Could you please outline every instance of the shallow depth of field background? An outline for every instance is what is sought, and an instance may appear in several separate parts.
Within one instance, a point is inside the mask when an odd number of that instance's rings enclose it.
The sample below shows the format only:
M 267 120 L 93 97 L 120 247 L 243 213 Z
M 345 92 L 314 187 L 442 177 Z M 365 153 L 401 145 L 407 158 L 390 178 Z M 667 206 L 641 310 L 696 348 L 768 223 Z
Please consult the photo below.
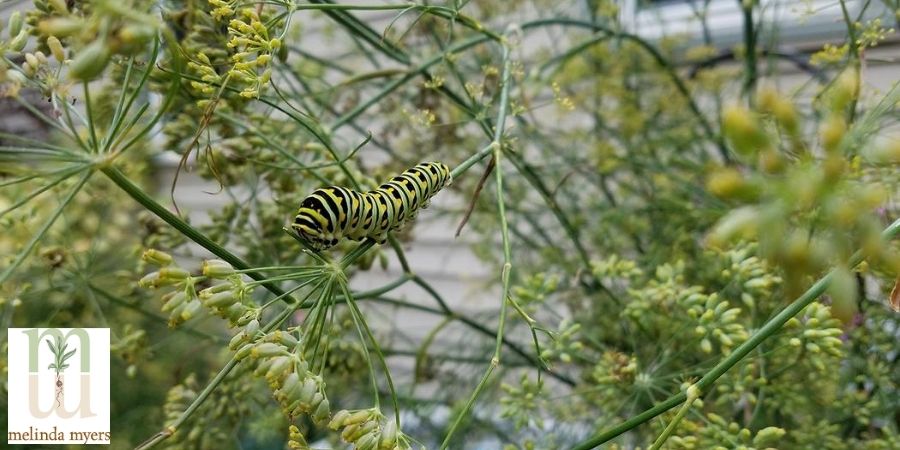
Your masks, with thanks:
M 728 371 L 681 420 L 661 448 L 900 449 L 899 317 L 888 305 L 897 267 L 897 245 L 877 235 L 897 218 L 899 10 L 896 1 L 611 1 L 532 1 L 441 2 L 498 35 L 510 47 L 510 99 L 501 164 L 512 267 L 502 360 L 470 407 L 465 407 L 494 356 L 504 260 L 495 175 L 491 173 L 460 236 L 454 237 L 491 157 L 477 162 L 397 236 L 411 274 L 405 273 L 392 246 L 377 247 L 347 273 L 356 293 L 398 285 L 360 304 L 391 370 L 404 432 L 428 448 L 517 449 L 590 448 L 592 438 L 694 384 L 831 269 L 839 270 L 830 290 Z M 309 115 L 345 156 L 371 133 L 373 140 L 347 160 L 350 171 L 369 187 L 421 161 L 441 161 L 453 168 L 490 143 L 501 101 L 502 47 L 493 40 L 457 52 L 420 72 L 419 64 L 480 33 L 475 27 L 428 13 L 346 10 L 377 33 L 373 40 L 320 10 L 295 10 L 282 40 L 287 56 L 271 54 L 272 86 L 260 88 L 258 97 Z M 113 334 L 113 448 L 132 448 L 163 428 L 232 356 L 227 341 L 240 330 L 206 311 L 172 328 L 158 293 L 136 285 L 153 268 L 140 260 L 146 247 L 166 251 L 193 273 L 213 255 L 153 215 L 98 172 L 0 289 L 3 322 L 11 326 L 109 326 Z M 212 94 L 185 80 L 171 107 L 134 149 L 115 162 L 146 193 L 202 232 L 255 267 L 313 263 L 280 228 L 291 221 L 298 201 L 325 181 L 349 186 L 346 175 L 332 166 L 310 171 L 296 165 L 331 161 L 319 142 L 271 104 L 227 92 L 209 125 L 201 120 Z M 290 422 L 299 425 L 314 448 L 355 448 L 326 427 L 284 417 L 263 379 L 240 370 L 162 448 L 286 448 Z M 85 111 L 81 81 L 41 90 L 36 80 L 0 77 L 0 182 L 50 166 L 46 160 L 17 157 L 15 135 L 66 147 L 68 141 L 37 116 L 56 118 L 47 91 Z M 333 410 L 373 407 L 368 366 L 349 313 L 338 308 L 324 376 Z M 0 223 L 0 271 L 6 270 L 74 184 L 74 178 L 7 212 Z M 127 54 L 117 54 L 89 86 L 97 117 L 107 121 L 121 87 Z M 605 443 L 603 448 L 648 448 L 675 418 L 676 408 Z M 189 30 L 191 14 L 209 16 L 214 4 L 159 1 L 170 28 Z M 179 33 L 189 58 L 205 45 L 224 52 L 217 62 L 229 65 L 225 21 L 195 42 Z M 168 78 L 156 72 L 139 97 L 153 114 L 165 103 Z M 42 184 L 0 186 L 0 209 L 7 209 Z M 0 3 L 2 23 L 14 12 L 47 8 L 47 1 Z M 745 6 L 751 10 L 755 66 L 748 82 Z M 383 415 L 394 416 L 385 379 L 376 363 Z M 142 17 L 161 17 L 153 1 L 126 2 Z M 74 57 L 90 43 L 83 33 L 63 42 Z M 26 57 L 0 45 L 7 66 L 21 67 Z M 383 43 L 397 42 L 410 63 L 389 57 Z M 872 259 L 859 268 L 847 265 L 857 247 Z M 39 31 L 25 50 L 49 52 Z M 841 48 L 851 35 L 865 41 L 856 53 Z M 109 7 L 116 24 L 139 20 Z M 839 144 L 825 143 L 840 116 Z M 844 94 L 850 72 L 856 74 L 857 92 Z M 792 132 L 781 114 L 787 107 L 798 124 Z M 366 103 L 395 82 L 401 83 L 381 100 Z M 345 243 L 331 253 L 336 259 L 355 246 Z M 261 304 L 271 298 L 257 288 L 253 298 Z M 273 140 L 297 159 L 272 151 Z M 237 11 L 257 5 L 225 1 Z M 171 61 L 162 56 L 155 66 L 161 72 Z M 342 5 L 398 4 L 354 1 Z M 453 311 L 441 312 L 436 296 Z M 302 310 L 288 320 L 302 324 Z M 264 7 L 283 11 L 282 1 Z

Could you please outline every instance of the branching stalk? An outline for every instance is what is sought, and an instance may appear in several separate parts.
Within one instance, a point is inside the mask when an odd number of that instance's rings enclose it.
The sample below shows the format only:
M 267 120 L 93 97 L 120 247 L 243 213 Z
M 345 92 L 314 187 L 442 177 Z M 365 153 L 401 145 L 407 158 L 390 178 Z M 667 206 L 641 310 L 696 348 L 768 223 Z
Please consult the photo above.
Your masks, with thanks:
M 502 288 L 500 312 L 494 352 L 490 363 L 478 385 L 469 398 L 463 409 L 459 413 L 447 433 L 441 445 L 440 450 L 448 448 L 453 435 L 463 420 L 469 413 L 483 390 L 486 386 L 493 372 L 500 364 L 501 353 L 508 301 L 507 300 L 509 289 L 509 277 L 512 265 L 508 226 L 505 211 L 501 161 L 503 136 L 508 104 L 510 84 L 510 51 L 508 45 L 503 45 L 503 68 L 501 78 L 501 89 L 500 102 L 494 138 L 490 146 L 493 150 L 493 157 L 496 163 L 495 175 L 498 210 L 500 221 L 504 255 L 504 263 L 501 275 Z

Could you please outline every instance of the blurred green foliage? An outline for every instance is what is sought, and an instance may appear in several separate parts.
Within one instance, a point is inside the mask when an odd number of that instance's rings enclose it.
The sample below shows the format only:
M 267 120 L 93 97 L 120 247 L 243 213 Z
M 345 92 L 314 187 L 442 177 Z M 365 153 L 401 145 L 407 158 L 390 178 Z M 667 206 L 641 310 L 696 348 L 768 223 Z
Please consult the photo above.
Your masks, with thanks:
M 779 63 L 779 43 L 756 34 L 733 50 L 676 36 L 650 42 L 623 30 L 618 2 L 595 0 L 569 7 L 546 1 L 449 2 L 445 5 L 206 1 L 36 1 L 23 13 L 14 13 L 0 32 L 0 96 L 46 124 L 39 139 L 0 130 L 0 316 L 7 327 L 111 327 L 113 340 L 112 427 L 114 448 L 132 448 L 161 430 L 160 445 L 172 448 L 307 448 L 326 443 L 362 449 L 432 448 L 566 449 L 641 413 L 695 383 L 831 269 L 829 289 L 732 367 L 680 417 L 673 410 L 628 429 L 609 448 L 648 448 L 674 419 L 674 429 L 662 448 L 892 449 L 900 446 L 899 317 L 885 300 L 900 270 L 900 248 L 881 233 L 897 217 L 900 153 L 896 132 L 900 86 L 880 93 L 866 81 L 866 50 L 895 35 L 887 24 L 846 15 L 846 39 L 797 56 L 811 73 L 790 73 Z M 390 247 L 371 248 L 344 241 L 330 255 L 352 255 L 335 263 L 308 251 L 283 228 L 307 193 L 324 184 L 366 189 L 417 162 L 437 159 L 460 169 L 449 200 L 423 214 L 467 222 L 454 246 L 468 246 L 487 266 L 492 289 L 507 282 L 509 295 L 477 313 L 455 309 L 402 255 L 415 230 L 402 230 Z M 157 196 L 161 160 L 175 156 L 181 176 L 188 170 L 218 184 L 223 206 L 189 215 L 200 224 L 167 213 L 168 198 Z M 350 292 L 346 281 L 377 262 L 402 275 L 378 292 Z M 424 341 L 407 339 L 403 324 L 389 322 L 398 309 L 438 316 Z M 396 299 L 389 291 L 408 282 L 423 288 L 422 298 Z M 751 18 L 760 11 L 756 1 L 739 4 Z M 249 268 L 228 260 L 227 249 L 248 261 Z M 851 256 L 860 249 L 866 261 L 854 268 Z M 413 356 L 413 374 L 398 362 Z M 459 164 L 474 156 L 486 158 L 473 166 Z M 496 166 L 485 157 L 503 155 Z

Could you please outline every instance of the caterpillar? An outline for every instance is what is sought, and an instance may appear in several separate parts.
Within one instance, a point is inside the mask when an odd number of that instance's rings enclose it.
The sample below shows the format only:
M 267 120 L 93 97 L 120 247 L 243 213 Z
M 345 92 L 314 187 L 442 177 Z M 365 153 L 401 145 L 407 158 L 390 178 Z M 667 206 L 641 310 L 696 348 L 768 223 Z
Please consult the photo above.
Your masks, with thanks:
M 431 197 L 453 180 L 448 166 L 438 162 L 426 162 L 409 169 L 380 185 L 377 189 L 362 193 L 345 187 L 333 186 L 317 189 L 304 199 L 291 226 L 315 250 L 325 250 L 335 245 L 344 237 L 358 241 L 369 237 L 381 245 L 386 241 L 388 232 L 399 229 L 415 217 L 419 208 L 426 208 Z

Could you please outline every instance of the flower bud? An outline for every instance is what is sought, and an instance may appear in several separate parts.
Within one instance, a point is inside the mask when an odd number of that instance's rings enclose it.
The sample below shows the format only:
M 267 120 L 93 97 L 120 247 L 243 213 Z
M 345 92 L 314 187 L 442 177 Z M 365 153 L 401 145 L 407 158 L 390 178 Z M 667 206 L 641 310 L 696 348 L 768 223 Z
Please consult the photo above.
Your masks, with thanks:
M 69 68 L 69 75 L 72 79 L 87 81 L 94 79 L 101 75 L 108 63 L 110 58 L 110 52 L 105 40 L 96 40 L 79 51 L 74 57 Z
M 65 0 L 48 0 L 48 2 L 54 12 L 58 13 L 62 15 L 68 14 L 67 4 Z
M 772 111 L 779 98 L 779 93 L 771 86 L 766 85 L 760 88 L 757 94 L 756 103 L 761 111 L 768 112 Z
M 65 59 L 65 53 L 60 41 L 57 37 L 51 35 L 47 39 L 47 44 L 50 50 L 54 57 L 58 62 L 63 63 Z M 159 265 L 164 265 L 163 263 Z M 171 263 L 171 256 L 170 261 Z
M 183 322 L 182 314 L 186 309 L 189 302 L 187 302 L 179 305 L 173 309 L 170 315 L 168 325 L 170 328 L 174 328 Z
M 796 135 L 799 130 L 799 123 L 797 110 L 792 102 L 784 98 L 780 98 L 774 105 L 772 112 L 777 122 L 791 135 Z
M 834 317 L 840 320 L 846 325 L 851 324 L 857 312 L 857 295 L 858 291 L 857 280 L 851 271 L 845 267 L 836 269 L 831 278 L 831 281 L 828 287 L 828 292 L 832 299 L 831 312 Z
M 8 29 L 9 37 L 12 38 L 19 35 L 22 30 L 23 21 L 22 16 L 20 11 L 15 11 L 9 16 L 8 23 Z
M 184 303 L 188 300 L 187 294 L 183 291 L 179 291 L 173 293 L 163 305 L 160 309 L 164 312 L 173 310 Z
M 786 160 L 782 154 L 776 150 L 771 148 L 768 148 L 763 150 L 759 153 L 758 166 L 763 172 L 770 174 L 776 174 L 782 172 L 786 166 Z
M 359 440 L 364 436 L 369 434 L 373 431 L 378 427 L 378 422 L 373 420 L 373 421 L 366 422 L 359 425 L 355 432 L 351 433 L 346 440 L 349 442 L 355 442 Z
M 350 424 L 345 426 L 345 427 L 341 434 L 342 439 L 348 442 L 353 442 L 350 437 L 355 435 L 357 431 L 362 427 L 358 424 Z
M 378 433 L 370 433 L 360 437 L 355 443 L 356 449 L 361 450 L 373 450 L 378 443 Z
M 741 294 L 741 300 L 744 305 L 751 309 L 755 308 L 755 302 L 754 298 L 750 294 L 745 292 Z
M 246 308 L 240 303 L 236 302 L 227 307 L 223 312 L 222 316 L 228 319 L 233 322 L 237 322 L 246 312 Z
M 852 101 L 858 97 L 859 83 L 859 75 L 856 69 L 850 68 L 841 73 L 834 82 L 831 94 L 831 106 L 834 112 L 842 110 Z
M 707 182 L 707 189 L 714 195 L 723 199 L 738 199 L 751 200 L 757 196 L 757 189 L 742 176 L 737 170 L 730 168 L 723 168 L 712 173 Z
M 396 422 L 392 420 L 388 420 L 384 426 L 381 433 L 380 446 L 390 448 L 390 446 L 396 442 L 397 438 L 397 426 Z
M 118 37 L 129 47 L 139 47 L 149 41 L 155 36 L 156 32 L 154 28 L 144 25 L 129 24 L 121 28 L 118 33 Z
M 298 440 L 298 438 L 303 438 L 303 436 L 299 429 L 296 425 L 291 424 L 289 427 L 289 438 L 292 439 Z
M 255 358 L 266 357 L 278 356 L 285 353 L 284 348 L 276 344 L 272 343 L 261 343 L 254 346 L 251 352 L 251 356 Z
M 224 308 L 231 305 L 237 301 L 232 291 L 226 291 L 217 293 L 203 299 L 203 304 L 210 308 Z
M 160 277 L 158 272 L 151 272 L 143 277 L 139 280 L 138 285 L 143 288 L 155 288 L 159 287 Z
M 43 35 L 53 35 L 61 38 L 73 35 L 84 29 L 85 23 L 84 21 L 73 17 L 53 17 L 53 18 L 40 21 L 37 26 L 39 32 Z
M 299 428 L 292 424 L 289 428 L 289 440 L 288 444 L 291 449 L 300 450 L 309 450 L 310 448 L 304 436 L 301 432 Z
M 312 402 L 313 398 L 316 394 L 317 389 L 317 385 L 312 377 L 307 377 L 304 381 L 301 389 L 297 397 L 303 402 L 307 404 Z
M 358 424 L 367 421 L 373 417 L 373 411 L 370 409 L 363 410 L 357 411 L 349 415 L 344 421 L 343 425 Z
M 848 164 L 845 158 L 836 154 L 829 154 L 824 160 L 822 164 L 824 179 L 827 183 L 832 183 L 838 181 L 848 168 Z
M 245 342 L 248 341 L 248 335 L 246 331 L 242 331 L 234 335 L 229 342 L 229 349 L 234 350 L 238 348 Z
M 187 321 L 196 316 L 198 312 L 202 310 L 202 306 L 199 300 L 194 299 L 186 304 L 180 315 L 183 320 Z
M 273 337 L 276 342 L 280 343 L 285 346 L 291 348 L 296 347 L 299 343 L 296 337 L 293 336 L 293 334 L 279 330 L 273 333 Z
M 333 416 L 327 427 L 332 430 L 336 430 L 341 427 L 345 425 L 346 421 L 350 416 L 350 412 L 346 410 L 340 410 Z
M 837 114 L 833 114 L 820 126 L 819 131 L 820 140 L 825 151 L 829 153 L 833 153 L 837 151 L 842 140 L 847 130 L 847 125 L 843 116 Z
M 767 139 L 753 113 L 745 108 L 737 105 L 731 105 L 723 110 L 723 130 L 737 152 L 744 155 L 754 153 L 768 146 Z
M 239 361 L 249 356 L 254 348 L 254 344 L 246 344 L 237 351 L 235 355 L 235 359 Z
M 877 164 L 900 164 L 900 140 L 892 139 L 880 144 L 873 145 L 863 150 L 863 155 L 867 160 Z
M 287 373 L 290 367 L 291 358 L 285 356 L 281 356 L 273 359 L 270 367 L 265 376 L 268 379 L 281 379 L 285 373 Z M 296 374 L 292 372 L 288 377 Z M 287 381 L 283 387 L 287 388 Z
M 35 69 L 39 68 L 40 64 L 39 60 L 38 59 L 34 54 L 30 53 L 26 53 L 24 56 L 27 63 L 29 65 L 34 69 Z
M 198 295 L 201 299 L 205 299 L 209 298 L 215 294 L 232 290 L 234 286 L 230 283 L 221 283 L 212 286 L 208 288 L 201 290 Z
M 786 433 L 784 429 L 776 427 L 767 427 L 758 431 L 752 442 L 753 442 L 753 446 L 758 448 L 769 447 L 773 444 L 777 443 Z
M 328 399 L 323 399 L 318 405 L 314 411 L 312 415 L 315 422 L 322 422 L 328 418 L 330 414 L 330 405 Z
M 25 84 L 28 80 L 22 72 L 15 70 L 7 70 L 5 74 L 6 78 L 11 81 L 20 85 Z
M 796 135 L 798 130 L 798 114 L 792 102 L 782 96 L 774 89 L 770 87 L 765 87 L 760 90 L 757 99 L 757 103 L 761 110 L 772 115 L 778 123 L 783 128 L 791 135 Z
M 242 311 L 240 315 L 236 320 L 236 326 L 248 326 L 251 322 L 256 321 L 257 327 L 252 331 L 254 336 L 258 327 L 258 320 L 259 310 L 248 308 L 245 313 L 242 306 Z M 243 297 L 243 295 L 239 295 L 238 298 Z
M 254 318 L 245 326 L 244 331 L 247 335 L 247 336 L 254 337 L 259 330 L 260 325 L 259 320 Z
M 167 266 L 173 262 L 173 257 L 167 253 L 154 249 L 147 249 L 142 253 L 141 259 L 146 262 L 160 266 Z M 57 38 L 50 36 L 52 37 L 47 39 L 49 44 L 50 39 L 54 39 L 58 44 L 59 42 Z
M 726 323 L 733 322 L 737 318 L 741 311 L 740 308 L 732 308 L 722 314 L 720 318 L 720 322 Z M 727 305 L 727 303 L 722 303 L 723 305 Z
M 758 220 L 759 212 L 757 208 L 747 206 L 733 210 L 720 220 L 714 227 L 712 231 L 707 238 L 707 243 L 712 246 L 717 247 L 735 238 L 745 238 L 756 234 L 758 226 Z
M 235 273 L 235 271 L 232 265 L 222 260 L 215 259 L 211 260 L 204 260 L 201 267 L 203 275 L 213 278 L 224 278 Z
M 190 273 L 186 270 L 179 267 L 163 267 L 158 271 L 160 279 L 163 281 L 174 282 L 179 282 L 185 280 L 190 277 Z
M 316 392 L 307 404 L 307 409 L 312 412 L 321 402 L 325 400 L 325 398 L 323 394 L 319 392 Z
M 288 399 L 293 399 L 297 396 L 302 385 L 300 381 L 299 375 L 295 372 L 291 372 L 285 379 L 282 385 L 281 390 L 286 394 Z
M 14 52 L 19 52 L 24 49 L 27 44 L 28 40 L 28 34 L 26 30 L 22 30 L 17 34 L 15 38 L 10 41 L 9 49 Z
M 728 347 L 732 347 L 734 343 L 730 336 L 726 334 L 720 332 L 716 337 L 723 346 Z

